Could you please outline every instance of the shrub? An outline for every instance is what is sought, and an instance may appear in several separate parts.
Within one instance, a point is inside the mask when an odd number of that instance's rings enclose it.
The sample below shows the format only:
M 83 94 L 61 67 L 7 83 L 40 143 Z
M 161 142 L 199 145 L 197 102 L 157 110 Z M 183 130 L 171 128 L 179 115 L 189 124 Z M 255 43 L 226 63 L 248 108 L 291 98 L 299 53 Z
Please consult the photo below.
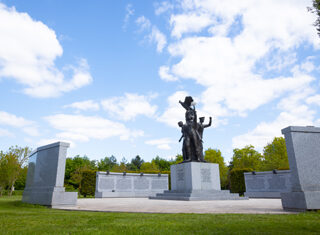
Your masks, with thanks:
M 96 171 L 91 170 L 87 170 L 82 172 L 82 178 L 80 186 L 80 195 L 81 193 L 84 197 L 89 196 L 94 196 L 95 192 L 96 180 Z
M 230 189 L 232 193 L 238 193 L 241 195 L 243 195 L 246 190 L 245 186 L 244 173 L 245 172 L 250 172 L 253 170 L 250 168 L 234 168 L 234 169 L 230 171 Z

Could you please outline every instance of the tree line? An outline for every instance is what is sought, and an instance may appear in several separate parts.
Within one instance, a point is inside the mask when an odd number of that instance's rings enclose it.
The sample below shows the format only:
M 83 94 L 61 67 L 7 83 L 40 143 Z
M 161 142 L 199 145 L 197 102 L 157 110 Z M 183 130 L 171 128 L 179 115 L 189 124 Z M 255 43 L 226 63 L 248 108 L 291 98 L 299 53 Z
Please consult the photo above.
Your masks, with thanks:
M 266 145 L 263 149 L 263 153 L 258 152 L 251 144 L 242 148 L 237 148 L 233 149 L 233 156 L 229 164 L 227 164 L 219 149 L 208 148 L 204 153 L 204 158 L 207 162 L 219 164 L 221 187 L 224 189 L 229 189 L 230 183 L 230 172 L 234 169 L 251 169 L 254 171 L 267 171 L 275 169 L 282 170 L 289 169 L 288 157 L 287 156 L 285 141 L 283 137 L 275 137 L 272 142 Z M 177 154 L 174 159 L 168 160 L 157 156 L 150 161 L 145 161 L 138 155 L 133 158 L 129 161 L 123 157 L 119 162 L 114 155 L 104 157 L 99 160 L 92 160 L 86 155 L 82 156 L 78 155 L 74 157 L 66 159 L 65 182 L 66 190 L 78 190 L 83 176 L 83 172 L 90 170 L 99 171 L 122 172 L 133 172 L 156 173 L 160 172 L 165 173 L 169 173 L 171 165 L 179 163 L 183 161 L 182 154 Z M 17 146 L 9 148 L 6 152 L 0 151 L 0 197 L 5 189 L 10 196 L 14 189 L 22 190 L 25 186 L 25 182 L 27 173 L 27 166 L 26 162 L 31 151 L 28 147 L 23 148 Z

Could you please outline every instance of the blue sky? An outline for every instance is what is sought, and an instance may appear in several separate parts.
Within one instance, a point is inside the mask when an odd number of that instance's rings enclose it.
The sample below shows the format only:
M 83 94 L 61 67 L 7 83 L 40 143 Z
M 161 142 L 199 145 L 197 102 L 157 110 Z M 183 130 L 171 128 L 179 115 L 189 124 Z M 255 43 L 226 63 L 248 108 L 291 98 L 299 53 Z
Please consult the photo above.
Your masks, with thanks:
M 238 1 L 204 0 L 140 1 L 75 1 L 71 0 L 13 1 L 0 1 L 0 149 L 5 150 L 14 145 L 35 147 L 61 140 L 71 142 L 68 157 L 85 154 L 92 159 L 100 159 L 106 156 L 115 155 L 119 161 L 124 157 L 129 160 L 139 154 L 146 161 L 158 156 L 169 159 L 181 152 L 180 133 L 177 122 L 184 119 L 184 109 L 177 103 L 187 95 L 192 95 L 197 103 L 198 116 L 213 117 L 213 126 L 204 130 L 204 148 L 218 148 L 228 162 L 232 156 L 232 150 L 252 143 L 259 151 L 276 136 L 281 136 L 281 129 L 291 125 L 320 125 L 319 112 L 320 99 L 319 88 L 319 54 L 320 42 L 313 24 L 316 17 L 307 11 L 306 7 L 311 5 L 311 1 L 297 0 L 248 0 Z

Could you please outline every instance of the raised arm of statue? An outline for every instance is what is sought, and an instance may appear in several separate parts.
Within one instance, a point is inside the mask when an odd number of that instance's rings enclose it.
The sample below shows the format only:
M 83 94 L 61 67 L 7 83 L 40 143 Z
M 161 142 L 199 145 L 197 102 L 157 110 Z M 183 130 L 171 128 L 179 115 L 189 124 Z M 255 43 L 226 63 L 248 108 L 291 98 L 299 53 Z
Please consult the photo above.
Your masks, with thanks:
M 203 125 L 204 128 L 210 127 L 212 123 L 212 117 L 209 117 L 209 123 L 207 125 Z

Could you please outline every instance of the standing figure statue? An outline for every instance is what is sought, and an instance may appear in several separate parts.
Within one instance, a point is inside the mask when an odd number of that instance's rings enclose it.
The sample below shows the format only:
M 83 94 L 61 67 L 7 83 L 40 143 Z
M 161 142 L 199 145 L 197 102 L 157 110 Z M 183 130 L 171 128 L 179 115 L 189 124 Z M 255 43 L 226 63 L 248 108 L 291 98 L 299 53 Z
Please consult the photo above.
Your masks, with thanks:
M 210 121 L 208 125 L 203 125 L 204 117 L 200 118 L 200 123 L 197 123 L 197 114 L 195 108 L 195 104 L 191 96 L 187 96 L 184 102 L 178 101 L 186 109 L 185 118 L 186 122 L 184 125 L 181 120 L 178 124 L 181 129 L 182 135 L 179 142 L 183 139 L 182 151 L 183 153 L 183 162 L 195 161 L 204 162 L 203 151 L 203 144 L 202 137 L 204 128 L 210 126 L 212 118 L 210 116 Z

